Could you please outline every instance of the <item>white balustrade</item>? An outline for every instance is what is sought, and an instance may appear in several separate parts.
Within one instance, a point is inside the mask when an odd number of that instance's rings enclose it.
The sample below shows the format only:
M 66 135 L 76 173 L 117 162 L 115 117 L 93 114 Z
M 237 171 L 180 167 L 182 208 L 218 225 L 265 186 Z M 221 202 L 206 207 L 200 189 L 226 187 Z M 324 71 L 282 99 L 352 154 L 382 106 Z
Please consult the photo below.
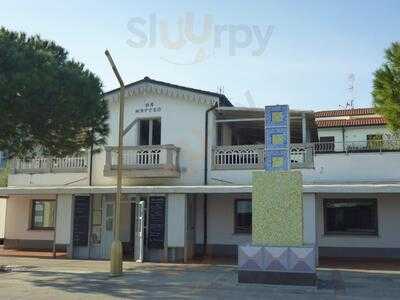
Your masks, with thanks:
M 32 159 L 12 159 L 12 171 L 15 173 L 47 173 L 56 172 L 60 173 L 65 172 L 85 172 L 88 166 L 87 157 L 87 153 L 75 156 L 69 156 L 60 158 L 44 157 L 36 157 Z
M 151 145 L 149 146 L 127 146 L 123 148 L 123 169 L 127 170 L 142 169 L 169 169 L 178 170 L 178 161 L 179 149 L 173 145 Z M 106 163 L 105 170 L 113 170 L 117 169 L 118 155 L 118 147 L 106 147 Z
M 264 145 L 239 145 L 237 146 L 217 146 L 213 148 L 213 159 L 212 163 L 213 169 L 261 169 L 264 167 L 265 155 Z M 295 169 L 298 168 L 313 168 L 313 162 L 314 150 L 312 144 L 291 144 L 291 167 Z

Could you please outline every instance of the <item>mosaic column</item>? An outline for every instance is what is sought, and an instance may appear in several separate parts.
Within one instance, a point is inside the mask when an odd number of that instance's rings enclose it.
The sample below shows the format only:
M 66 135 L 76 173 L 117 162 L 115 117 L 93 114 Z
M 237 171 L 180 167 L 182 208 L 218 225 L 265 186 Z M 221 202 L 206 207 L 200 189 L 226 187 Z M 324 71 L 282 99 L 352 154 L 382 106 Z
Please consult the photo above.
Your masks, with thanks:
M 258 283 L 304 285 L 315 285 L 316 280 L 315 257 L 315 245 L 305 245 L 303 239 L 303 184 L 301 171 L 290 171 L 290 126 L 289 107 L 285 104 L 275 106 L 266 106 L 265 111 L 265 171 L 257 171 L 253 173 L 252 212 L 252 245 L 239 246 L 238 255 L 238 262 L 239 266 L 238 277 L 239 282 L 248 283 Z

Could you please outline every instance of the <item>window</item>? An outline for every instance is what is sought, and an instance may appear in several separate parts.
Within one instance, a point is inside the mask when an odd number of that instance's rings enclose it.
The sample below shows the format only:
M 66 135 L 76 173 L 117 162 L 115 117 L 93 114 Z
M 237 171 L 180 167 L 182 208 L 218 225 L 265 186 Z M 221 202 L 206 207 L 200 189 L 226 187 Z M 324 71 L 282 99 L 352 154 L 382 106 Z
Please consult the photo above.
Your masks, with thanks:
M 106 206 L 106 220 L 105 218 L 106 231 L 113 231 L 113 227 L 114 209 L 114 204 L 112 203 L 107 203 Z
M 377 199 L 350 199 L 330 200 L 324 199 L 325 231 L 326 234 L 337 234 L 360 235 L 378 235 L 377 220 Z
M 370 150 L 376 150 L 381 149 L 381 148 L 383 145 L 383 135 L 381 134 L 371 134 L 367 135 L 367 148 Z
M 92 206 L 92 225 L 91 227 L 92 231 L 91 238 L 92 244 L 100 244 L 101 242 L 102 221 L 102 199 L 95 196 L 93 199 Z
M 334 152 L 335 148 L 335 140 L 334 136 L 326 136 L 324 137 L 320 137 L 319 140 L 320 143 L 317 145 L 316 150 L 318 152 Z
M 247 199 L 243 200 L 235 200 L 235 233 L 251 233 L 252 221 L 252 205 L 251 200 Z
M 161 120 L 159 119 L 143 119 L 139 121 L 139 145 L 160 145 L 161 143 Z
M 54 225 L 55 204 L 55 200 L 33 200 L 32 205 L 32 214 L 31 229 L 54 229 L 55 223 Z
M 222 146 L 223 144 L 223 125 L 221 124 L 217 124 L 217 146 Z

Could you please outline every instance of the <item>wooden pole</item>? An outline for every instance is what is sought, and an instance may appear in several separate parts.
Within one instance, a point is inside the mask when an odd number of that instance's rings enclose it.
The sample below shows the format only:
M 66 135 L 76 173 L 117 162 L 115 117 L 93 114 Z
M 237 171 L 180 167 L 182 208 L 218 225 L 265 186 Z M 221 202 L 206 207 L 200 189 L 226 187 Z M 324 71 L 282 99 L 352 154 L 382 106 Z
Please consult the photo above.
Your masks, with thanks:
M 120 228 L 120 212 L 122 192 L 122 165 L 123 153 L 124 111 L 125 85 L 111 56 L 110 52 L 106 49 L 105 54 L 107 57 L 115 75 L 120 85 L 119 104 L 119 121 L 118 144 L 118 152 L 117 175 L 117 185 L 116 198 L 114 212 L 114 226 L 113 230 L 114 234 L 114 238 L 113 242 L 111 246 L 111 263 L 110 261 L 111 273 L 112 275 L 117 276 L 122 274 L 122 244 L 120 240 L 119 234 Z

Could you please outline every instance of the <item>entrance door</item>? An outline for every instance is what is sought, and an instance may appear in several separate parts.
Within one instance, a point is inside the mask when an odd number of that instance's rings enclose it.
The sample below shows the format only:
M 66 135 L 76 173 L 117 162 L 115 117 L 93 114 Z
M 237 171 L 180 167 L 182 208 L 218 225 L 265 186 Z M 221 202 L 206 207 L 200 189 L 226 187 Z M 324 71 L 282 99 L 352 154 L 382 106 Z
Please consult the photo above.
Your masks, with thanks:
M 111 202 L 104 201 L 104 206 L 103 211 L 106 212 L 102 215 L 104 216 L 103 224 L 105 224 L 104 231 L 104 238 L 102 242 L 102 244 L 104 248 L 103 250 L 105 254 L 105 258 L 110 258 L 110 252 L 111 246 L 113 239 L 113 233 L 114 211 L 114 204 L 115 203 Z
M 140 202 L 135 202 L 135 207 L 134 211 L 135 215 L 135 226 L 134 247 L 134 258 L 136 262 L 143 262 L 144 252 L 144 237 L 145 215 L 145 201 L 138 201 Z

